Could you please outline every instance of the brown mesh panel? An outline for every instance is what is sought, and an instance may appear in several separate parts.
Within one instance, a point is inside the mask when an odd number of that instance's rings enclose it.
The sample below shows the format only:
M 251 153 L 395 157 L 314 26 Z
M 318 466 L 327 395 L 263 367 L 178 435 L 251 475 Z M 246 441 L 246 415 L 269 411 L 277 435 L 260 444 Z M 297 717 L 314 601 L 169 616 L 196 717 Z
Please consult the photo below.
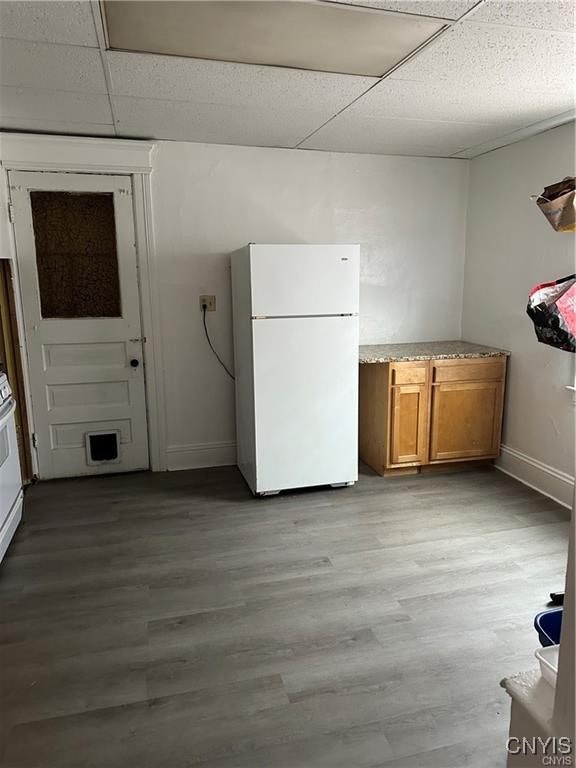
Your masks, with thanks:
M 113 195 L 109 193 L 78 193 L 43 191 L 31 191 L 31 202 L 42 318 L 121 317 L 121 305 L 116 242 Z

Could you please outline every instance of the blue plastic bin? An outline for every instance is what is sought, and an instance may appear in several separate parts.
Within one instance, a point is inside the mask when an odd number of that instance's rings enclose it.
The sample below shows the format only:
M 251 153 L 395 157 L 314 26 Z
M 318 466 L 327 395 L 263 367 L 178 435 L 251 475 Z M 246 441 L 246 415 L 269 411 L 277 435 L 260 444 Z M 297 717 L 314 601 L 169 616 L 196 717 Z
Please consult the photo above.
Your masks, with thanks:
M 534 620 L 534 627 L 538 633 L 541 645 L 545 647 L 559 644 L 560 638 L 563 611 L 563 607 L 557 607 L 537 614 Z

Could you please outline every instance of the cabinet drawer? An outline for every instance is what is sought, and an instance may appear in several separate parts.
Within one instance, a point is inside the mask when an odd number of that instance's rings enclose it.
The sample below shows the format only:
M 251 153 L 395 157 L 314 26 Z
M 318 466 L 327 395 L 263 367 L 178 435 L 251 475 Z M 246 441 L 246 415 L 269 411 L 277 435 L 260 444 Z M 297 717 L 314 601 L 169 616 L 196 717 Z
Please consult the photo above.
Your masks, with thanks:
M 505 369 L 505 359 L 495 358 L 496 359 L 484 360 L 471 359 L 465 360 L 456 360 L 434 361 L 432 365 L 433 371 L 433 383 L 477 381 L 500 381 L 504 379 Z
M 428 378 L 429 365 L 427 362 L 419 363 L 408 362 L 404 363 L 390 363 L 391 379 L 391 385 L 412 384 L 422 384 L 426 383 Z

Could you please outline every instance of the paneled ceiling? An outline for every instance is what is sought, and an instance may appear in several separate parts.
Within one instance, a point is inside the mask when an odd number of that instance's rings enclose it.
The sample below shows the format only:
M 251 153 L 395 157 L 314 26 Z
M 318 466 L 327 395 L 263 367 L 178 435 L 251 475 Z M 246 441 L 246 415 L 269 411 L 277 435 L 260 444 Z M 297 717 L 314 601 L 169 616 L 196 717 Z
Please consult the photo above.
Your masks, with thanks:
M 576 105 L 575 0 L 348 0 L 346 5 L 370 7 L 372 16 L 401 14 L 405 21 L 430 19 L 438 34 L 380 77 L 157 54 L 109 50 L 99 2 L 64 0 L 0 2 L 0 128 L 9 130 L 173 140 L 353 152 L 469 158 L 574 118 Z M 340 6 L 344 3 L 316 0 L 315 6 Z

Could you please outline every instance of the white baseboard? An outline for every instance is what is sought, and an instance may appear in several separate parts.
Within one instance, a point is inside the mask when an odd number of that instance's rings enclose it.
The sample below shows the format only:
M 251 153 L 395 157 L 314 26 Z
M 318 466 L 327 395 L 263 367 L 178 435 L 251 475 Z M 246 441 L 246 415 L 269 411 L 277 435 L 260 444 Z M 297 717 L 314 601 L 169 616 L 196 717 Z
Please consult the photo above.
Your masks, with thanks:
M 168 471 L 209 467 L 235 465 L 236 461 L 236 443 L 231 441 L 216 442 L 169 446 L 166 451 L 167 467 Z
M 496 461 L 496 468 L 546 496 L 551 498 L 560 504 L 571 509 L 573 501 L 575 481 L 574 477 L 527 455 L 508 446 L 502 445 L 500 457 Z

